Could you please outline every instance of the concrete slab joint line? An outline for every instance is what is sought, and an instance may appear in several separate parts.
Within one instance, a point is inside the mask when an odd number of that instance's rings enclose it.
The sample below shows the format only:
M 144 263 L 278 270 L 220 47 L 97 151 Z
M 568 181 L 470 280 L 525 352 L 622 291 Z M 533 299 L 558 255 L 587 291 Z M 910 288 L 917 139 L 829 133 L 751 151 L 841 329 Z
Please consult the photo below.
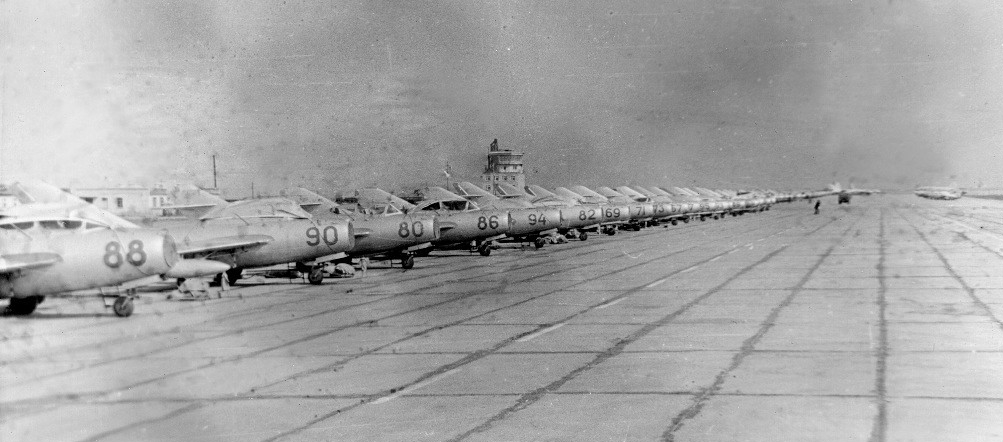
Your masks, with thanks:
M 452 370 L 481 359 L 514 342 L 520 336 L 515 336 L 505 340 L 490 348 L 475 352 L 460 360 L 442 367 L 434 372 L 426 374 L 420 377 L 411 384 L 399 387 L 405 389 L 447 371 Z M 383 397 L 385 393 L 381 393 L 362 400 L 355 404 L 320 416 L 296 428 L 284 432 L 265 440 L 270 441 L 282 439 L 300 433 L 315 424 Z M 486 316 L 512 306 L 529 302 L 559 291 L 559 290 L 543 294 L 469 318 L 460 319 L 446 326 L 453 326 L 479 317 Z M 697 248 L 698 244 L 693 246 L 661 255 L 654 256 L 646 260 L 636 263 L 636 265 L 642 265 Z M 580 285 L 612 275 L 630 270 L 631 266 L 601 274 L 576 284 Z M 427 333 L 442 328 L 438 327 L 414 335 L 406 337 L 387 345 L 370 350 L 367 355 L 404 341 L 418 335 Z M 528 406 L 540 398 L 530 395 L 533 399 L 524 398 L 518 402 L 524 406 Z M 581 312 L 575 314 L 558 322 L 566 322 L 583 313 L 599 306 L 592 306 Z M 641 290 L 642 286 L 631 290 L 618 298 L 620 299 Z M 527 279 L 526 281 L 546 276 L 545 274 Z M 744 235 L 744 232 L 739 232 L 728 237 Z M 626 346 L 628 342 L 622 339 L 619 344 Z M 781 250 L 778 250 L 767 256 L 772 256 Z M 824 225 L 813 230 L 813 232 L 821 229 Z M 720 286 L 727 284 L 730 280 Z
M 787 246 L 776 249 L 755 262 L 741 269 L 722 283 L 710 289 L 705 293 L 685 304 L 675 311 L 654 322 L 648 324 L 626 338 L 620 340 L 613 346 L 598 355 L 590 362 L 573 370 L 565 376 L 550 384 L 523 395 L 517 400 L 515 404 L 497 413 L 481 424 L 449 440 L 451 442 L 459 442 L 477 434 L 483 433 L 510 416 L 534 404 L 548 393 L 555 391 L 571 380 L 611 358 L 620 354 L 628 345 L 649 334 L 654 330 L 670 322 L 674 319 L 713 295 L 738 278 L 786 250 Z M 803 235 L 810 235 L 832 224 L 837 219 L 832 219 Z M 642 286 L 630 291 L 626 296 L 643 288 Z
M 730 373 L 737 369 L 748 355 L 752 353 L 755 346 L 759 341 L 773 326 L 781 311 L 788 306 L 801 291 L 804 285 L 817 270 L 825 259 L 839 246 L 843 243 L 846 236 L 856 224 L 855 223 L 843 231 L 838 241 L 830 246 L 817 260 L 783 300 L 771 310 L 769 314 L 762 322 L 757 332 L 742 343 L 740 350 L 733 358 L 731 364 L 717 375 L 711 385 L 701 390 L 693 399 L 693 404 L 682 411 L 672 420 L 669 426 L 662 435 L 662 441 L 674 441 L 675 433 L 683 427 L 685 423 L 699 414 L 709 399 L 719 391 Z M 833 219 L 830 223 L 837 220 Z

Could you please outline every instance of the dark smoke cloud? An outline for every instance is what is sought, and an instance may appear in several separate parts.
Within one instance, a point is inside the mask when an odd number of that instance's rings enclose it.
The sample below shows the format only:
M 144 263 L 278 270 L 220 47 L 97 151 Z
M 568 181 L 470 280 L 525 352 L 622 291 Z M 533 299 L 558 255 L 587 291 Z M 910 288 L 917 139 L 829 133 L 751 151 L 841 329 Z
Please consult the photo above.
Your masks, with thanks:
M 857 184 L 910 186 L 952 177 L 993 183 L 1000 161 L 994 152 L 1003 135 L 998 131 L 1003 20 L 998 7 L 961 3 L 766 1 L 583 2 L 568 1 L 483 3 L 239 1 L 142 3 L 106 1 L 68 8 L 9 1 L 0 7 L 12 30 L 4 50 L 7 101 L 0 172 L 22 171 L 60 182 L 189 180 L 211 185 L 210 155 L 218 156 L 221 185 L 236 195 L 246 195 L 252 183 L 263 192 L 297 184 L 327 192 L 372 184 L 391 189 L 441 183 L 447 161 L 456 177 L 477 179 L 489 141 L 497 137 L 503 147 L 527 152 L 529 181 L 545 185 L 608 184 L 803 187 L 853 179 Z

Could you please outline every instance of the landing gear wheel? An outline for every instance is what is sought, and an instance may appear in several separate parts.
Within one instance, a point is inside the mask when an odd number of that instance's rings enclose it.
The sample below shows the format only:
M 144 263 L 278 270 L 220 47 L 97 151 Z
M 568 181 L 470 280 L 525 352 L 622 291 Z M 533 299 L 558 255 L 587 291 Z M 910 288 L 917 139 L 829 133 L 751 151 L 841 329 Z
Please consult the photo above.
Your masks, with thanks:
M 308 282 L 313 285 L 318 285 L 322 284 L 324 277 L 324 265 L 319 265 L 310 269 L 308 276 Z
M 588 239 L 588 235 L 587 232 L 581 232 L 578 237 L 579 240 L 581 241 L 585 241 Z
M 540 249 L 544 247 L 545 246 L 547 242 L 545 238 L 536 238 L 534 241 L 534 245 L 536 249 Z
M 478 247 L 478 251 L 480 255 L 485 256 L 485 257 L 490 255 L 491 253 L 491 247 L 489 243 L 484 243 L 479 246 Z
M 402 258 L 401 264 L 402 268 L 406 270 L 414 267 L 414 256 L 412 255 L 407 255 Z
M 237 267 L 239 268 L 234 268 L 226 271 L 225 274 L 228 281 L 230 285 L 234 285 L 238 280 L 242 278 L 242 270 L 244 269 Z
M 686 218 L 684 218 L 683 221 L 684 223 L 688 223 L 690 222 L 690 218 L 688 217 Z
M 609 236 L 613 236 L 616 234 L 617 230 L 614 226 L 613 228 L 608 228 L 606 232 L 607 235 Z
M 23 298 L 11 298 L 5 313 L 11 315 L 28 315 L 33 313 L 39 302 L 39 296 L 31 296 Z
M 132 314 L 134 310 L 134 306 L 132 298 L 124 296 L 120 296 L 116 298 L 116 299 L 112 307 L 115 314 L 120 317 L 128 317 Z
M 640 224 L 636 224 L 633 226 L 633 230 L 636 231 L 640 231 L 642 227 L 642 225 Z
M 671 225 L 675 226 L 678 225 L 678 221 L 674 219 L 670 221 Z

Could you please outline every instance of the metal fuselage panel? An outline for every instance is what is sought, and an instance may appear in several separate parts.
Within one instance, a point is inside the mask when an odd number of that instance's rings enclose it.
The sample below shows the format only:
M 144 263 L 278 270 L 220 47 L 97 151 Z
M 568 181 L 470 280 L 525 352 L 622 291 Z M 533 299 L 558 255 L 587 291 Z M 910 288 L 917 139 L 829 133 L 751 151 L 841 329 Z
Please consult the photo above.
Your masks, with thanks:
M 433 243 L 439 245 L 444 245 L 460 243 L 489 238 L 505 234 L 509 231 L 510 217 L 507 211 L 478 210 L 474 211 L 457 211 L 442 210 L 433 212 L 438 215 L 440 227 L 448 223 L 456 226 L 441 230 L 439 239 Z
M 22 233 L 6 231 L 0 234 L 1 254 L 47 253 L 60 255 L 60 262 L 38 268 L 22 270 L 0 276 L 0 297 L 22 297 L 53 294 L 70 291 L 112 286 L 154 275 L 166 273 L 179 259 L 173 239 L 164 232 L 147 229 L 130 229 L 126 230 L 104 230 L 54 235 L 31 235 L 30 239 Z
M 575 205 L 570 207 L 564 207 L 560 208 L 562 221 L 560 228 L 584 228 L 594 226 L 602 223 L 602 211 L 600 207 L 596 206 Z
M 293 262 L 304 262 L 336 253 L 351 251 L 355 242 L 350 222 L 332 220 L 312 219 L 249 218 L 245 220 L 237 219 L 225 219 L 209 220 L 183 226 L 170 227 L 169 230 L 181 246 L 190 241 L 199 241 L 223 237 L 237 237 L 249 235 L 265 235 L 272 238 L 271 242 L 235 253 L 225 252 L 209 256 L 208 258 L 227 262 L 237 267 L 260 267 Z
M 353 217 L 353 224 L 356 231 L 366 229 L 372 233 L 368 235 L 356 238 L 355 245 L 348 254 L 353 255 L 362 255 L 384 253 L 402 250 L 415 245 L 431 242 L 439 239 L 438 223 L 435 216 L 418 216 L 410 215 L 394 215 L 371 217 Z
M 637 221 L 649 220 L 655 217 L 655 204 L 648 202 L 636 202 L 628 205 L 630 212 L 630 220 Z
M 507 233 L 509 237 L 521 237 L 533 235 L 548 230 L 556 229 L 560 227 L 562 218 L 561 210 L 557 208 L 538 207 L 540 208 L 511 209 L 509 212 L 511 219 L 510 229 Z

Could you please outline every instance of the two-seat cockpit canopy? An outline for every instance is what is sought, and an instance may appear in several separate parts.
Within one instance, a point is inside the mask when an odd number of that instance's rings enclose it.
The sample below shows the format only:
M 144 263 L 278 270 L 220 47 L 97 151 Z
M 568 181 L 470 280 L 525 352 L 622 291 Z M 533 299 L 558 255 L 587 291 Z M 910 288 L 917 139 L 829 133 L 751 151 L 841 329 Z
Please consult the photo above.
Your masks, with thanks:
M 105 230 L 110 229 L 110 227 L 95 221 L 76 218 L 37 218 L 10 217 L 6 218 L 0 218 L 0 231 L 19 231 L 23 232 L 42 231 L 50 232 L 69 231 L 89 231 L 99 229 Z
M 218 219 L 229 219 L 236 218 L 240 219 L 255 218 L 305 219 L 312 218 L 298 203 L 286 198 L 266 198 L 262 199 L 246 200 L 215 207 L 200 218 L 202 221 Z
M 402 214 L 405 213 L 397 207 L 389 203 L 377 203 L 369 207 L 362 207 L 361 205 L 357 206 L 357 213 L 373 216 L 386 216 Z
M 479 209 L 476 204 L 470 201 L 464 200 L 439 200 L 435 201 L 431 201 L 418 204 L 417 209 L 427 211 L 439 211 L 439 210 L 460 212 L 480 210 Z

